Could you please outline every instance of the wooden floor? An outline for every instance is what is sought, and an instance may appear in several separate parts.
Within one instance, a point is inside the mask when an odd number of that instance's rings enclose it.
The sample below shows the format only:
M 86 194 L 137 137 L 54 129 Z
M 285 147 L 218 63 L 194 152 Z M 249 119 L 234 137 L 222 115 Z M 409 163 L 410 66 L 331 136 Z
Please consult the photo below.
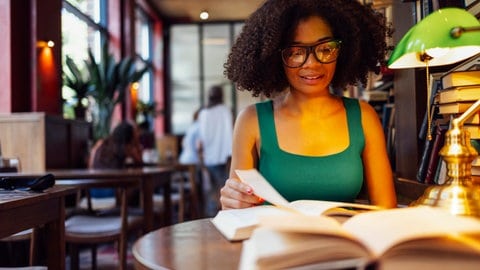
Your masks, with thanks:
M 103 270 L 118 269 L 118 258 L 115 246 L 112 244 L 110 245 L 104 245 L 98 248 L 97 259 L 97 270 Z M 91 269 L 91 255 L 89 250 L 85 250 L 80 253 L 80 270 L 87 270 Z M 127 270 L 134 270 L 133 261 L 133 257 L 131 251 L 131 247 L 133 244 L 133 240 L 129 245 L 127 257 Z M 66 259 L 66 270 L 70 270 L 70 259 L 68 256 Z

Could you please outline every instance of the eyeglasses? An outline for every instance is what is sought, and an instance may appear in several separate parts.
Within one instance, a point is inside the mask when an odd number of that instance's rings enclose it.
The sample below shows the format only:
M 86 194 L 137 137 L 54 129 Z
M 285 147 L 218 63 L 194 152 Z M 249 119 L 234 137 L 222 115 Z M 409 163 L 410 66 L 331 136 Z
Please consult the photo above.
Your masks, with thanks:
M 313 45 L 309 46 L 291 46 L 286 48 L 281 51 L 282 60 L 284 64 L 288 67 L 293 68 L 297 68 L 303 66 L 312 51 L 317 61 L 321 63 L 329 63 L 333 62 L 338 58 L 341 41 L 339 40 L 329 40 L 327 41 L 323 41 Z

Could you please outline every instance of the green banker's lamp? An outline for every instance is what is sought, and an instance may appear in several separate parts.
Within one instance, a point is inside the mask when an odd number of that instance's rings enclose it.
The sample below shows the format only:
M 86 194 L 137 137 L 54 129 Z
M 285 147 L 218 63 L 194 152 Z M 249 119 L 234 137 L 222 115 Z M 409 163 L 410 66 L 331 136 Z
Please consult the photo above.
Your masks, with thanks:
M 392 69 L 426 67 L 427 83 L 427 108 L 428 130 L 427 139 L 431 139 L 430 92 L 428 88 L 430 76 L 428 70 L 428 66 L 438 66 L 452 64 L 480 54 L 480 23 L 471 13 L 459 8 L 443 8 L 432 13 L 410 29 L 400 41 L 393 52 L 388 62 L 388 67 Z M 478 155 L 477 151 L 470 145 L 470 134 L 463 127 L 463 123 L 477 112 L 480 108 L 480 99 L 459 117 L 452 119 L 450 128 L 445 135 L 445 143 L 439 153 L 447 164 L 447 181 L 442 185 L 433 185 L 426 189 L 424 194 L 411 205 L 427 205 L 443 208 L 456 215 L 464 215 L 480 217 L 480 184 L 473 181 L 471 174 L 471 163 Z

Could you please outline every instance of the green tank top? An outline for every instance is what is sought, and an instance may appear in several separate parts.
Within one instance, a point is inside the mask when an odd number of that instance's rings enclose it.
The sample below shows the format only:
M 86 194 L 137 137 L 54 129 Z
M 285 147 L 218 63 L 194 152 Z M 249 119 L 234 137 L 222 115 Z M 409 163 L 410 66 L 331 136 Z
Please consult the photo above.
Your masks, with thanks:
M 274 121 L 272 101 L 267 101 L 256 104 L 261 140 L 260 157 L 258 167 L 260 172 L 280 194 L 290 201 L 303 199 L 318 200 L 341 201 L 350 202 L 354 201 L 361 189 L 363 181 L 363 172 L 362 153 L 364 146 L 364 135 L 361 123 L 361 113 L 358 99 L 343 98 L 343 102 L 346 109 L 349 135 L 349 145 L 344 151 L 330 155 L 316 157 L 293 154 L 284 151 L 279 148 Z

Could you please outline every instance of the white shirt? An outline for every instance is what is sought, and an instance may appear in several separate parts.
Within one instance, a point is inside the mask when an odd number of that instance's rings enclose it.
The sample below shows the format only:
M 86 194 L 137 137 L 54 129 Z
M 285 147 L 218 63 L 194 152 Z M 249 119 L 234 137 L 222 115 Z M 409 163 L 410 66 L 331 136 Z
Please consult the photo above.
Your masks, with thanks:
M 219 104 L 209 108 L 205 108 L 200 111 L 198 119 L 199 123 L 199 128 L 200 140 L 202 144 L 204 164 L 208 166 L 224 164 L 226 163 L 228 157 L 231 156 L 232 150 L 233 123 L 231 110 L 224 104 Z
M 198 164 L 199 162 L 198 152 L 199 134 L 199 125 L 198 121 L 194 121 L 190 127 L 187 130 L 182 140 L 182 151 L 179 157 L 179 162 L 182 164 Z

